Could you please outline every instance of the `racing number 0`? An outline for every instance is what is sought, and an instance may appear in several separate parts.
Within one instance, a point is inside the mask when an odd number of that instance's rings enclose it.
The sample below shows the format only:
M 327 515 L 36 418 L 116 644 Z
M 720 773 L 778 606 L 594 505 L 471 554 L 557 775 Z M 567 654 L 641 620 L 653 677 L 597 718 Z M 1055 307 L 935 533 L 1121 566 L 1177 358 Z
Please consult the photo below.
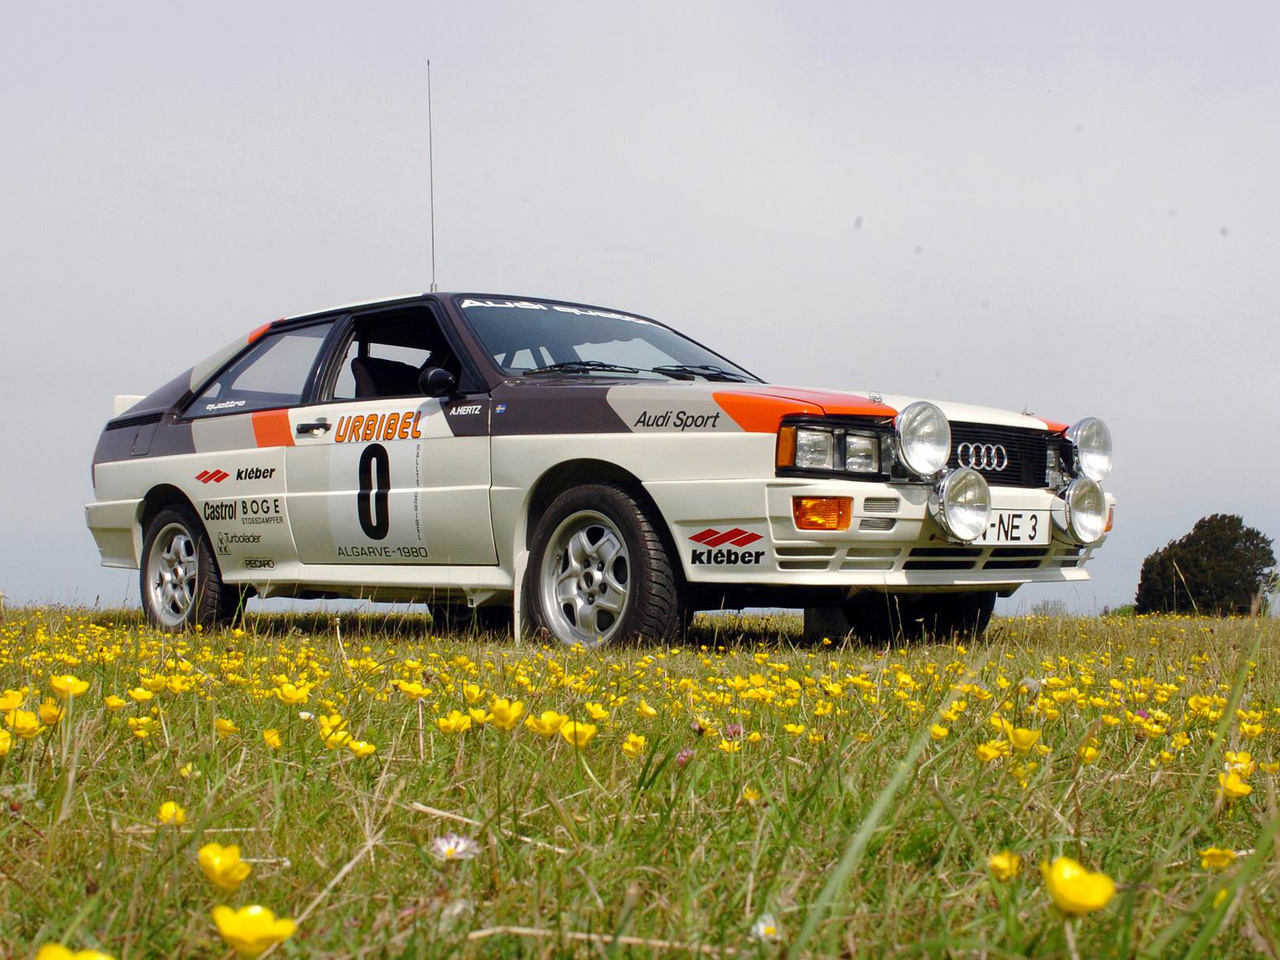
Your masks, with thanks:
M 384 540 L 389 532 L 389 494 L 391 489 L 388 452 L 382 444 L 372 444 L 363 450 L 359 463 L 359 489 L 357 500 L 359 522 L 364 533 L 372 540 Z M 377 474 L 375 483 L 375 464 Z

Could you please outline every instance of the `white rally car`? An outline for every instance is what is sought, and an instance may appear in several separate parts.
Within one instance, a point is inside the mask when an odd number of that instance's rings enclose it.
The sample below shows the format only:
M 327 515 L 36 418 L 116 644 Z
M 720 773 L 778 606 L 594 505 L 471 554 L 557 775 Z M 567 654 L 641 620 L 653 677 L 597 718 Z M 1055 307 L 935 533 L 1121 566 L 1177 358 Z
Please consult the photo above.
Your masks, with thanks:
M 1069 427 L 1023 414 L 950 403 L 772 385 L 661 323 L 631 314 L 571 303 L 475 294 L 430 294 L 336 309 L 266 324 L 145 397 L 120 397 L 96 447 L 87 522 L 107 566 L 137 568 L 147 617 L 165 629 L 226 622 L 250 595 L 423 601 L 442 609 L 530 624 L 567 644 L 676 636 L 694 610 L 759 606 L 804 607 L 810 633 L 883 635 L 984 628 L 996 598 L 1025 584 L 1087 580 L 1086 561 L 1111 529 L 1113 501 L 1099 485 L 1111 468 L 1111 437 L 1103 421 L 1088 417 Z

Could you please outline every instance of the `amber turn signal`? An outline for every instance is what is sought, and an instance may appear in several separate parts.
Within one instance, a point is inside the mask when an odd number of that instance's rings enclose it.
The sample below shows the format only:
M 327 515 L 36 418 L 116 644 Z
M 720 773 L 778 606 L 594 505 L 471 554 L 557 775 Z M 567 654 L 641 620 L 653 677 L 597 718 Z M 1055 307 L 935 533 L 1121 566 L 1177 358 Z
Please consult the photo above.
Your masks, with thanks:
M 794 465 L 795 459 L 796 437 L 796 429 L 792 426 L 784 426 L 779 431 L 777 442 L 775 462 L 777 467 L 788 467 Z
M 1107 519 L 1104 532 L 1108 533 L 1112 530 L 1114 519 L 1114 507 L 1108 509 Z
M 822 530 L 841 531 L 849 528 L 851 517 L 852 499 L 847 497 L 793 497 L 793 515 L 797 529 L 805 530 Z

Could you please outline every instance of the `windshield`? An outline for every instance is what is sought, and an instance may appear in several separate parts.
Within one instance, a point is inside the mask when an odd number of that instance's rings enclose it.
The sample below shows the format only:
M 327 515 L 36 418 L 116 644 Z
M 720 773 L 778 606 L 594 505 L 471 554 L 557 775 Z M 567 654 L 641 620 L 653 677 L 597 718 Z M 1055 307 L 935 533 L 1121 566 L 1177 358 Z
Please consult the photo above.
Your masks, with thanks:
M 667 379 L 757 380 L 753 375 L 668 328 L 637 317 L 606 310 L 542 301 L 461 298 L 457 303 L 487 352 L 506 374 L 517 376 L 567 375 Z

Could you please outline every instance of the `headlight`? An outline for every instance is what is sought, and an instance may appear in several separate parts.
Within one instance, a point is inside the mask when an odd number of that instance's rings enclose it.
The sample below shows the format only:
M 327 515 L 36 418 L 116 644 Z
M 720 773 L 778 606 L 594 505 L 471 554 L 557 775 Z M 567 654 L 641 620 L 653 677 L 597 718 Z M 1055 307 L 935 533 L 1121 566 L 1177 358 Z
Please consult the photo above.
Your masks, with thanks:
M 1101 419 L 1090 417 L 1082 420 L 1071 426 L 1066 432 L 1065 437 L 1072 444 L 1075 454 L 1075 469 L 1081 475 L 1097 482 L 1104 480 L 1112 469 L 1112 438 L 1108 427 Z
M 989 487 L 984 477 L 973 468 L 961 467 L 947 474 L 935 487 L 930 498 L 930 505 L 934 516 L 950 536 L 957 540 L 971 542 L 979 538 L 988 529 L 991 507 Z
M 781 427 L 778 440 L 776 466 L 781 467 L 877 475 L 881 472 L 881 434 L 838 426 L 798 425 Z
M 949 423 L 946 417 L 938 407 L 931 403 L 919 401 L 911 404 L 898 413 L 894 421 L 900 457 L 910 470 L 923 477 L 931 477 L 945 468 L 950 455 L 951 437 Z
M 1061 495 L 1060 506 L 1056 506 L 1053 512 L 1055 521 L 1067 534 L 1082 545 L 1089 545 L 1097 542 L 1105 534 L 1108 509 L 1104 492 L 1098 483 L 1087 477 L 1079 477 L 1072 481 Z
M 796 428 L 795 455 L 795 466 L 810 469 L 833 469 L 835 443 L 832 430 L 806 428 Z

